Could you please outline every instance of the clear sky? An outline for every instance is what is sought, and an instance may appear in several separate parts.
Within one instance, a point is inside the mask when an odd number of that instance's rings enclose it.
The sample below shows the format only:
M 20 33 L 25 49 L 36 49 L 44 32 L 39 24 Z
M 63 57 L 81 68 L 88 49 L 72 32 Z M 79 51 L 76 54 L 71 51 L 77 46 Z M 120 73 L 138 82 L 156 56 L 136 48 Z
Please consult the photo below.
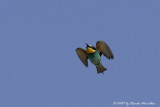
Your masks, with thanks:
M 1 0 L 0 3 L 0 107 L 112 107 L 114 101 L 131 102 L 131 101 L 138 102 L 153 102 L 157 104 L 153 107 L 160 107 L 160 47 L 160 0 Z M 85 43 L 95 45 L 97 40 L 104 40 L 110 47 L 115 57 L 114 60 L 109 60 L 102 55 L 102 63 L 108 70 L 101 74 L 98 75 L 95 67 L 89 61 L 89 67 L 87 68 L 81 63 L 76 54 L 75 50 L 77 47 L 86 48 Z

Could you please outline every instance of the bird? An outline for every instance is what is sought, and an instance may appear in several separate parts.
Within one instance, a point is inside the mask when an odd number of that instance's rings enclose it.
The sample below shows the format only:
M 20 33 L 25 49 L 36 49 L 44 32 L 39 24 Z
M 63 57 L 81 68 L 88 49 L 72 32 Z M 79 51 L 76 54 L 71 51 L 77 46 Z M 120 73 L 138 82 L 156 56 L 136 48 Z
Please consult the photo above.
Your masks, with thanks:
M 114 59 L 114 56 L 111 50 L 107 44 L 103 41 L 97 41 L 96 43 L 96 47 L 95 47 L 91 45 L 88 45 L 86 42 L 86 50 L 82 48 L 76 48 L 76 52 L 79 58 L 83 64 L 87 67 L 88 67 L 88 60 L 89 58 L 90 62 L 96 66 L 97 71 L 98 75 L 99 73 L 103 73 L 103 75 L 105 70 L 106 72 L 107 68 L 106 68 L 102 65 L 101 58 L 102 54 L 107 58 L 110 60 L 110 59 Z

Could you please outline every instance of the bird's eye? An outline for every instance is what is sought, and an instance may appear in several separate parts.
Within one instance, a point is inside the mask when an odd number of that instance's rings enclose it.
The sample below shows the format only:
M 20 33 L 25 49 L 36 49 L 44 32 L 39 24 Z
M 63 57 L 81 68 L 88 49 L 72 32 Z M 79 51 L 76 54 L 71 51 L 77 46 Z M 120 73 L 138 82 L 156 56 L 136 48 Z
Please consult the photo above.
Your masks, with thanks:
M 97 50 L 95 49 L 97 48 L 93 47 L 94 50 Z

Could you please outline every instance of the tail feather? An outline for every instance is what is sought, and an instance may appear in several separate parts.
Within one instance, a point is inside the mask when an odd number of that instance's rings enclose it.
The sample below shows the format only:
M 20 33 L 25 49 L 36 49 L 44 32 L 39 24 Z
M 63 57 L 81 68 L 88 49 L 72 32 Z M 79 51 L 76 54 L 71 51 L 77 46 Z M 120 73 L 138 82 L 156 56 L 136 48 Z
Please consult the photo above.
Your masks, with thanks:
M 98 75 L 100 73 L 102 73 L 108 69 L 106 68 L 100 63 L 99 65 L 96 65 Z

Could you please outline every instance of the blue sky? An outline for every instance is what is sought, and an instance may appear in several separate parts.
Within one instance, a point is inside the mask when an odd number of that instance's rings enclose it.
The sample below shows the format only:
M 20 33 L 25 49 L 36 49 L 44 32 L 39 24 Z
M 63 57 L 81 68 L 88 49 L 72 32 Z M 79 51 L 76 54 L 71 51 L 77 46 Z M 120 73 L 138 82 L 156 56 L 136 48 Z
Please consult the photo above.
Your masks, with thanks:
M 131 102 L 143 102 L 141 101 L 157 103 L 154 107 L 160 106 L 159 100 L 160 94 L 159 92 L 160 88 L 159 84 L 160 66 L 160 1 L 156 0 L 90 0 L 44 0 L 1 0 L 0 3 L 0 83 L 0 107 L 112 107 L 114 101 Z M 75 53 L 75 49 L 78 47 L 85 48 L 85 43 L 95 45 L 97 40 L 104 40 L 109 45 L 113 52 L 115 57 L 114 60 L 109 60 L 102 56 L 102 63 L 108 70 L 103 74 L 97 74 L 95 66 L 93 66 L 89 61 L 89 67 L 87 68 L 82 64 Z

